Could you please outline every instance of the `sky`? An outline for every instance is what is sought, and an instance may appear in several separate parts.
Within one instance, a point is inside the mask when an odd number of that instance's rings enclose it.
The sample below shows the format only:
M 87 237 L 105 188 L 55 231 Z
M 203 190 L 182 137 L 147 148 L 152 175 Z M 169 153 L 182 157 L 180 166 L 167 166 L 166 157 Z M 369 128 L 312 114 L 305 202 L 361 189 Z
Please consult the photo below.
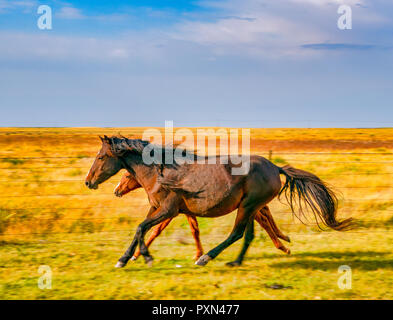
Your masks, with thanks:
M 197 0 L 193 1 L 179 0 L 46 1 L 24 0 L 0 0 L 0 126 L 37 126 L 41 127 L 90 126 L 116 127 L 121 126 L 164 126 L 166 120 L 174 120 L 174 126 L 290 127 L 392 127 L 393 121 L 393 0 Z M 41 15 L 36 11 L 40 5 L 48 5 L 52 10 L 52 30 L 40 30 L 36 22 Z M 352 10 L 352 29 L 340 30 L 336 24 L 340 16 L 337 9 L 344 4 Z

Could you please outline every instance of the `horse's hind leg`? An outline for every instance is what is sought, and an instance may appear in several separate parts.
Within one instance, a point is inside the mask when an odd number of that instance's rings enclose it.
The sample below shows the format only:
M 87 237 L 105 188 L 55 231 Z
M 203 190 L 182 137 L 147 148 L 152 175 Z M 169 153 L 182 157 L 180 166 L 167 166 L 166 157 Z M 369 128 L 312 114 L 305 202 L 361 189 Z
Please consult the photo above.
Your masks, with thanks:
M 161 233 L 169 224 L 172 220 L 174 218 L 169 218 L 161 223 L 155 227 L 150 236 L 146 242 L 146 246 L 149 247 L 151 244 Z M 131 260 L 136 260 L 140 255 L 140 249 L 137 249 Z
M 248 223 L 246 229 L 243 246 L 239 255 L 236 260 L 232 262 L 229 262 L 225 265 L 230 266 L 240 266 L 243 260 L 249 246 L 254 238 L 254 221 L 253 216 Z
M 255 219 L 268 234 L 276 248 L 288 254 L 290 253 L 290 250 L 284 246 L 278 238 L 276 234 L 273 230 L 271 225 L 270 225 L 268 220 L 265 215 L 263 215 L 260 211 L 255 215 Z
M 201 243 L 199 235 L 200 235 L 199 230 L 197 219 L 193 216 L 191 216 L 187 215 L 187 218 L 190 225 L 191 231 L 193 235 L 196 245 L 196 254 L 194 258 L 194 260 L 196 260 L 200 258 L 203 254 L 203 250 L 202 243 Z
M 202 266 L 206 265 L 209 261 L 213 259 L 221 253 L 225 249 L 238 240 L 243 236 L 245 230 L 249 220 L 254 215 L 257 210 L 253 204 L 246 205 L 246 200 L 243 200 L 242 204 L 239 206 L 235 223 L 234 227 L 231 233 L 227 239 L 206 254 L 199 258 L 195 264 Z
M 287 235 L 283 234 L 276 224 L 271 214 L 270 210 L 268 206 L 264 206 L 260 211 L 267 219 L 273 230 L 277 236 L 278 237 L 288 242 L 291 242 L 289 237 Z

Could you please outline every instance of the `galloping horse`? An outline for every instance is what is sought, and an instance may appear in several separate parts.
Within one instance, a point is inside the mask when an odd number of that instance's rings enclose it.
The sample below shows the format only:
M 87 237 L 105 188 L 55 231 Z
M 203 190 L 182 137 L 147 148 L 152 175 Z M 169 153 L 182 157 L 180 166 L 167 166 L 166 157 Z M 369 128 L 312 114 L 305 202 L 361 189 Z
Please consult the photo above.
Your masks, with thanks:
M 290 250 L 284 246 L 278 238 L 280 238 L 290 243 L 290 238 L 282 233 L 277 226 L 267 205 L 255 214 L 255 219 L 267 232 L 277 249 L 282 250 L 285 254 L 290 254 Z M 116 196 L 120 197 L 136 189 L 142 187 L 135 179 L 131 173 L 127 172 L 122 177 L 114 192 Z M 203 250 L 199 235 L 199 231 L 197 219 L 194 216 L 186 215 L 196 244 L 196 254 L 194 258 L 196 260 L 203 254 Z M 147 248 L 154 241 L 169 224 L 173 218 L 169 218 L 155 227 L 152 233 L 146 242 Z M 140 250 L 137 249 L 131 260 L 136 260 L 140 254 Z
M 127 172 L 122 177 L 119 183 L 115 188 L 114 192 L 117 197 L 121 197 L 126 194 L 142 186 L 136 181 L 134 177 L 131 173 Z M 200 259 L 198 258 L 203 255 L 203 249 L 202 244 L 199 237 L 199 229 L 197 220 L 194 216 L 186 215 L 196 244 L 196 255 L 194 256 L 194 260 Z M 146 242 L 146 246 L 149 247 L 152 242 L 154 241 L 169 224 L 173 218 L 170 218 L 157 225 L 150 236 Z M 131 260 L 135 260 L 139 257 L 140 253 L 140 249 L 137 249 Z
M 115 267 L 124 267 L 133 255 L 138 244 L 147 264 L 151 264 L 153 259 L 149 253 L 144 240 L 146 232 L 156 225 L 181 213 L 196 216 L 213 218 L 228 214 L 238 208 L 234 227 L 227 239 L 204 255 L 195 264 L 202 266 L 219 255 L 222 251 L 245 235 L 243 246 L 237 259 L 227 265 L 236 266 L 241 264 L 246 252 L 254 237 L 254 218 L 257 212 L 277 196 L 284 194 L 291 208 L 293 214 L 295 214 L 295 205 L 298 204 L 300 215 L 304 214 L 302 202 L 311 210 L 317 223 L 321 222 L 332 229 L 344 230 L 351 224 L 350 218 L 340 222 L 336 219 L 337 199 L 334 193 L 314 174 L 289 166 L 279 167 L 263 157 L 254 155 L 250 156 L 248 173 L 241 175 L 232 175 L 232 168 L 239 166 L 231 161 L 227 164 L 220 163 L 220 156 L 216 157 L 215 164 L 211 161 L 176 164 L 167 164 L 165 160 L 160 164 L 146 164 L 142 156 L 144 148 L 151 143 L 142 140 L 103 136 L 101 147 L 86 178 L 85 185 L 91 189 L 97 189 L 99 184 L 107 180 L 123 168 L 133 174 L 136 180 L 147 192 L 151 206 L 146 218 L 138 227 L 130 246 L 119 260 Z M 281 187 L 280 173 L 286 176 L 286 183 Z M 201 157 L 194 155 L 195 160 Z M 206 156 L 207 160 L 213 160 Z

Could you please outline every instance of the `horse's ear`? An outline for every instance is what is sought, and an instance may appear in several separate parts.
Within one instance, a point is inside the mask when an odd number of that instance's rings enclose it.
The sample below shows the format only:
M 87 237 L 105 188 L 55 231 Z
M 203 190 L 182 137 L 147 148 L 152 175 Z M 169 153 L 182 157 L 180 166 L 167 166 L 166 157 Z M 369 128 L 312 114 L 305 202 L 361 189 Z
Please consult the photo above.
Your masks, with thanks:
M 109 144 L 111 144 L 111 140 L 108 136 L 104 135 L 103 142 L 105 142 Z
M 100 140 L 101 138 L 102 143 L 111 144 L 111 139 L 105 135 L 104 136 L 104 137 L 99 136 Z

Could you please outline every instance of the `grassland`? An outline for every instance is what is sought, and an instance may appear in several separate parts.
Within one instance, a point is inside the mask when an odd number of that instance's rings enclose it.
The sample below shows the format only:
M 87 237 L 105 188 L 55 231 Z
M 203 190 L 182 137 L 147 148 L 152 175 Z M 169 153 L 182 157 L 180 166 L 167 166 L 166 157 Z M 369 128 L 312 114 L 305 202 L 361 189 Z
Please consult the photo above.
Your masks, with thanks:
M 93 192 L 83 185 L 84 178 L 100 145 L 98 135 L 120 133 L 133 137 L 141 137 L 144 128 L 0 128 L 0 298 L 5 299 L 299 299 L 392 299 L 393 265 L 393 198 L 392 194 L 393 160 L 393 129 L 251 129 L 251 152 L 267 156 L 272 149 L 272 161 L 279 165 L 289 164 L 313 172 L 330 183 L 338 191 L 340 200 L 339 217 L 355 217 L 359 223 L 357 229 L 344 233 L 327 231 L 321 232 L 312 224 L 305 226 L 293 219 L 287 207 L 275 199 L 271 205 L 272 213 L 281 229 L 291 237 L 292 255 L 287 256 L 275 249 L 264 231 L 257 227 L 255 240 L 242 267 L 235 269 L 225 268 L 225 262 L 232 260 L 239 250 L 241 242 L 235 244 L 203 269 L 193 265 L 194 244 L 185 217 L 177 217 L 150 248 L 155 260 L 152 268 L 146 268 L 142 260 L 131 263 L 123 270 L 113 269 L 114 265 L 129 243 L 130 237 L 147 212 L 147 200 L 143 190 L 137 190 L 121 199 L 114 197 L 113 189 L 120 178 L 121 172 Z M 206 251 L 225 239 L 234 221 L 233 214 L 215 219 L 199 219 L 202 240 Z M 53 271 L 52 290 L 40 290 L 37 286 L 39 265 L 49 265 Z M 337 285 L 339 265 L 350 265 L 353 274 L 352 289 L 342 290 Z

